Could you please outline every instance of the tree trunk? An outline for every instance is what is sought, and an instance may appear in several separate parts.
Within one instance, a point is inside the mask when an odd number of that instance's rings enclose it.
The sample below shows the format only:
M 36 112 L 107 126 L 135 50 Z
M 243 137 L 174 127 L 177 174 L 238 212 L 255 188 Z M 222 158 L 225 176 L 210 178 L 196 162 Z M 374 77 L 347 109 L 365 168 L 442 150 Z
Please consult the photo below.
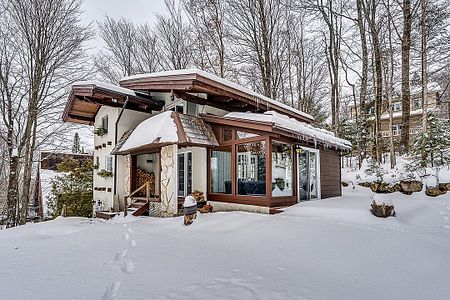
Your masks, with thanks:
M 357 0 L 358 21 L 357 23 L 360 36 L 362 57 L 362 61 L 361 82 L 359 99 L 359 110 L 360 124 L 358 125 L 358 129 L 361 133 L 360 149 L 359 156 L 359 162 L 366 157 L 367 139 L 366 133 L 367 127 L 367 119 L 366 104 L 365 104 L 367 93 L 368 69 L 368 62 L 369 64 L 367 41 L 365 25 L 363 14 L 363 9 L 362 0 Z
M 411 37 L 412 16 L 411 15 L 411 0 L 403 0 L 403 32 L 401 44 L 402 44 L 402 121 L 401 140 L 401 144 L 404 146 L 403 150 L 405 153 L 409 153 L 409 148 L 410 138 L 409 134 L 410 126 L 410 59 Z

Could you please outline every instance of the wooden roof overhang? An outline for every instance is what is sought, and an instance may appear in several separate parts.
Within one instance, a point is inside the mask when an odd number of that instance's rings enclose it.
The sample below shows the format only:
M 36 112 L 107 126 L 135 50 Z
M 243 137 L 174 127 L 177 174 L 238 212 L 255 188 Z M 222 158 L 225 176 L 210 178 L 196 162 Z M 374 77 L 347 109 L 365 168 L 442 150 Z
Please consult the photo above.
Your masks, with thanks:
M 126 93 L 118 90 L 97 85 L 94 83 L 82 83 L 73 85 L 70 93 L 69 98 L 63 113 L 63 120 L 66 122 L 70 122 L 90 125 L 94 125 L 95 117 L 102 105 L 114 107 L 122 107 L 124 103 L 128 100 L 126 108 L 132 110 L 150 113 L 154 110 L 161 111 L 164 105 L 164 101 L 153 99 L 151 96 L 139 93 Z
M 214 80 L 195 71 L 187 72 L 185 73 L 171 73 L 167 74 L 161 73 L 161 75 L 149 74 L 149 76 L 141 75 L 122 79 L 119 86 L 135 90 L 139 90 L 149 92 L 153 91 L 166 92 L 173 92 L 175 96 L 187 101 L 203 105 L 208 105 L 229 111 L 248 112 L 262 112 L 272 110 L 278 112 L 306 123 L 311 123 L 313 119 L 305 114 L 298 113 L 280 103 L 279 105 L 273 101 L 269 101 L 263 96 L 258 97 L 242 89 L 237 88 L 234 84 L 226 84 L 219 80 Z M 208 95 L 207 99 L 192 95 L 191 93 L 204 93 Z

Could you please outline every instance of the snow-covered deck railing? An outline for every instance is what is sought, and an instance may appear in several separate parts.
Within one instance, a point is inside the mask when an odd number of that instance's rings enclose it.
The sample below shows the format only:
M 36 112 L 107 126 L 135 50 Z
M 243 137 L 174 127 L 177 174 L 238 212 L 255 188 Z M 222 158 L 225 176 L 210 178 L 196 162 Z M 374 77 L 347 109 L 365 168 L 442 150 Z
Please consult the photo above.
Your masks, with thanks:
M 304 120 L 313 121 L 314 117 L 308 114 L 283 103 L 265 96 L 226 79 L 217 76 L 195 68 L 187 69 L 167 71 L 153 73 L 141 74 L 125 77 L 120 80 L 120 84 L 123 86 L 134 86 L 134 84 L 145 86 L 145 81 L 160 80 L 162 85 L 166 81 L 168 82 L 175 78 L 180 81 L 196 80 L 205 79 L 203 83 L 212 84 L 218 84 L 222 87 L 229 89 L 242 95 L 246 95 L 246 98 L 252 101 L 256 107 L 265 108 L 265 110 L 281 110 L 288 113 L 292 116 L 301 118 Z
M 210 125 L 205 123 L 200 118 L 191 116 L 183 115 L 171 111 L 167 111 L 151 117 L 142 122 L 132 131 L 126 132 L 119 142 L 116 148 L 113 149 L 112 154 L 125 154 L 141 152 L 146 150 L 159 148 L 165 145 L 174 144 L 199 145 L 207 147 L 218 146 L 217 141 Z
M 331 132 L 324 129 L 317 128 L 313 126 L 278 113 L 273 111 L 269 111 L 262 114 L 254 113 L 246 113 L 234 112 L 226 114 L 224 118 L 230 119 L 255 121 L 268 123 L 272 123 L 274 128 L 290 132 L 292 134 L 298 136 L 299 139 L 307 141 L 311 141 L 316 144 L 317 143 L 323 144 L 326 147 L 331 148 L 333 147 L 342 150 L 352 150 L 352 145 L 349 141 L 337 137 Z

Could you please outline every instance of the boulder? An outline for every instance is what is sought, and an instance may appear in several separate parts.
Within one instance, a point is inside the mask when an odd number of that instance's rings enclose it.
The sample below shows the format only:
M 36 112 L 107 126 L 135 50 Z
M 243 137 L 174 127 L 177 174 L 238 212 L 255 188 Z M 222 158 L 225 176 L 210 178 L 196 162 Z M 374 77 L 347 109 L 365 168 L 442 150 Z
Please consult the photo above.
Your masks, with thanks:
M 447 191 L 448 190 L 438 187 L 426 187 L 425 193 L 426 195 L 432 197 L 436 197 L 445 194 Z
M 439 189 L 446 190 L 446 191 L 450 191 L 450 182 L 448 183 L 440 183 L 439 185 Z
M 374 195 L 370 209 L 371 212 L 374 216 L 382 218 L 386 218 L 391 216 L 395 216 L 395 213 L 394 206 L 391 201 L 388 195 Z
M 423 183 L 420 181 L 413 180 L 411 181 L 407 181 L 404 180 L 400 181 L 400 191 L 405 194 L 410 195 L 414 192 L 418 192 L 422 191 L 423 187 Z
M 369 182 L 361 182 L 357 184 L 361 186 L 363 187 L 367 187 L 366 188 L 370 187 L 371 183 Z
M 370 185 L 371 190 L 376 193 L 393 193 L 397 191 L 400 191 L 401 189 L 400 185 L 398 183 L 394 184 L 391 184 L 383 182 L 371 182 Z

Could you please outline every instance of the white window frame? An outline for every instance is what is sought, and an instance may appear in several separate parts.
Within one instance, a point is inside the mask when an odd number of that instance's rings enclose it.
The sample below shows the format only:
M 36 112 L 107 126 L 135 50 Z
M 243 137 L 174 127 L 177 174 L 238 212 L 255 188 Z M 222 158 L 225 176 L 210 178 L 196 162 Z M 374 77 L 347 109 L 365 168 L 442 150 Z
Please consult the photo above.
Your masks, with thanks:
M 192 168 L 193 162 L 192 164 L 193 158 L 191 150 L 186 152 L 178 153 L 177 158 L 177 171 L 178 169 L 177 178 L 177 184 L 178 196 L 185 197 L 188 195 L 187 186 L 188 188 L 188 154 L 191 154 L 191 183 L 190 181 L 191 189 L 191 193 L 192 191 L 192 178 L 193 172 Z M 179 157 L 183 155 L 184 161 L 184 170 L 183 168 L 184 176 L 184 181 L 183 183 L 184 189 L 185 190 L 181 191 L 179 185 L 180 181 L 179 172 Z
M 112 174 L 113 170 L 113 157 L 111 156 L 105 156 L 105 171 L 111 172 Z
M 394 112 L 401 111 L 402 109 L 402 107 L 401 102 L 395 102 L 391 105 L 393 106 L 392 108 Z
M 393 136 L 397 136 L 401 135 L 402 125 L 400 124 L 396 124 L 392 125 L 392 134 Z

